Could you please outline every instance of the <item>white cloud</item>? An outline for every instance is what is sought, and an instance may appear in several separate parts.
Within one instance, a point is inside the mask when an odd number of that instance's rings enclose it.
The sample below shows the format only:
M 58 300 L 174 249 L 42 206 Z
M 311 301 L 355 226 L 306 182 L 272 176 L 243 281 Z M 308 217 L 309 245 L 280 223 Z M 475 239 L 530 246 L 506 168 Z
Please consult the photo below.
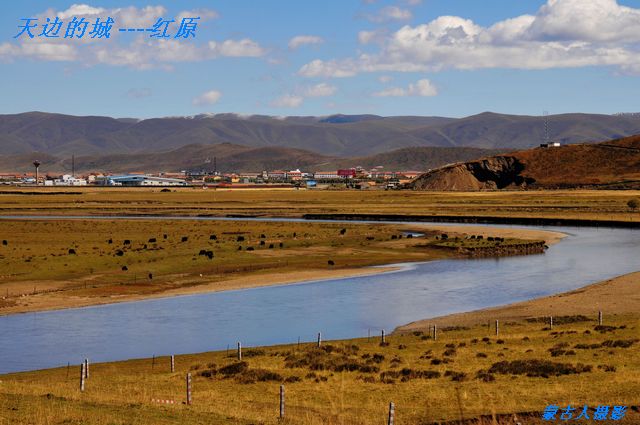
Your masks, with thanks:
M 411 11 L 407 9 L 403 9 L 397 6 L 386 6 L 378 11 L 375 15 L 369 15 L 368 18 L 370 21 L 378 23 L 392 21 L 396 20 L 400 21 L 405 20 L 410 20 L 413 16 Z
M 196 106 L 202 106 L 211 105 L 217 103 L 222 96 L 222 92 L 215 90 L 210 90 L 193 99 L 192 103 Z
M 72 4 L 67 10 L 58 12 L 55 16 L 57 16 L 61 19 L 73 18 L 73 16 L 80 17 L 86 17 L 95 15 L 99 15 L 105 12 L 105 9 L 98 7 L 93 7 L 89 5 L 85 4 Z
M 325 97 L 333 95 L 337 91 L 337 87 L 326 83 L 319 83 L 319 84 L 312 86 L 306 88 L 303 92 L 305 97 Z
M 303 96 L 296 95 L 286 94 L 279 97 L 271 102 L 270 105 L 275 107 L 284 108 L 293 108 L 301 106 L 304 100 Z
M 29 43 L 15 44 L 6 42 L 0 45 L 0 59 L 6 62 L 11 61 L 17 57 L 28 57 L 39 60 L 52 61 L 72 61 L 77 60 L 79 56 L 77 50 L 74 46 L 65 44 L 59 44 L 52 42 Z
M 494 68 L 539 69 L 598 66 L 613 66 L 629 73 L 640 69 L 640 9 L 619 5 L 616 0 L 550 0 L 533 15 L 523 15 L 501 21 L 485 28 L 470 20 L 455 16 L 441 16 L 430 22 L 414 26 L 406 25 L 395 32 L 385 35 L 378 51 L 344 59 L 315 60 L 301 67 L 298 75 L 313 77 L 349 77 L 365 72 L 413 72 L 436 71 L 444 69 L 471 69 Z M 365 32 L 359 38 L 361 42 L 369 42 L 373 37 Z
M 304 45 L 316 44 L 320 44 L 324 42 L 322 38 L 318 36 L 306 35 L 299 35 L 290 39 L 288 45 L 289 49 L 294 50 Z
M 387 83 L 393 80 L 393 77 L 387 75 L 383 75 L 378 77 L 378 81 L 379 81 L 382 83 Z
M 373 96 L 380 97 L 399 97 L 412 96 L 429 97 L 436 96 L 438 93 L 437 88 L 427 79 L 422 79 L 410 84 L 407 88 L 393 87 L 374 93 Z
M 210 49 L 217 52 L 222 56 L 237 57 L 258 57 L 262 56 L 267 52 L 258 43 L 250 39 L 246 38 L 241 40 L 227 40 L 222 43 L 209 42 Z

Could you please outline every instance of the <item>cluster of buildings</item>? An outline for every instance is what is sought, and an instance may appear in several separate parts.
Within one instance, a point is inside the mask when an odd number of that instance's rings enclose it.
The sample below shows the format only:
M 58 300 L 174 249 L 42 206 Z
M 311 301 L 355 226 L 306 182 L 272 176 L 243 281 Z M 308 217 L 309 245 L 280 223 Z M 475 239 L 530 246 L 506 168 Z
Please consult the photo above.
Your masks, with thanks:
M 188 174 L 194 178 L 202 178 L 206 181 L 226 181 L 234 183 L 242 182 L 247 183 L 280 182 L 294 182 L 310 180 L 314 180 L 320 182 L 343 182 L 351 180 L 380 180 L 403 179 L 413 179 L 425 172 L 421 171 L 386 171 L 380 166 L 370 170 L 366 170 L 361 167 L 328 171 L 304 172 L 298 169 L 289 171 L 284 170 L 264 171 L 260 173 L 209 173 L 203 172 L 200 174 L 194 172 Z
M 11 174 L 0 174 L 0 184 L 17 184 L 36 185 L 51 186 L 85 186 L 89 185 L 113 187 L 152 186 L 160 187 L 173 186 L 200 186 L 219 185 L 223 186 L 246 185 L 285 185 L 303 187 L 319 187 L 323 185 L 342 184 L 361 187 L 376 186 L 395 187 L 400 184 L 410 181 L 424 172 L 418 171 L 386 171 L 380 166 L 369 170 L 360 167 L 327 171 L 305 172 L 298 169 L 288 171 L 284 170 L 238 173 L 222 173 L 214 171 L 185 171 L 177 173 L 163 173 L 155 174 L 135 173 L 119 175 L 92 173 L 81 176 L 67 174 L 59 176 L 41 175 L 37 173 Z

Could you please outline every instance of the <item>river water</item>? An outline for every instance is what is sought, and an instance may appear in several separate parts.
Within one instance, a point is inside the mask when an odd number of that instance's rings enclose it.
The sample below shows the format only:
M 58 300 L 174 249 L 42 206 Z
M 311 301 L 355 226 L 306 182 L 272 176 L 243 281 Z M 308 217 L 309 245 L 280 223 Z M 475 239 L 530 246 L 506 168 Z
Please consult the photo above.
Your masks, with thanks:
M 640 229 L 583 228 L 516 226 L 558 231 L 568 234 L 561 242 L 550 247 L 545 254 L 493 259 L 469 259 L 403 264 L 401 270 L 374 275 L 214 293 L 0 317 L 0 373 L 39 369 L 78 363 L 86 357 L 96 362 L 224 349 L 242 340 L 243 346 L 269 345 L 313 340 L 320 331 L 324 340 L 366 336 L 369 329 L 377 335 L 382 328 L 389 332 L 397 326 L 420 319 L 514 302 L 568 290 L 640 269 Z

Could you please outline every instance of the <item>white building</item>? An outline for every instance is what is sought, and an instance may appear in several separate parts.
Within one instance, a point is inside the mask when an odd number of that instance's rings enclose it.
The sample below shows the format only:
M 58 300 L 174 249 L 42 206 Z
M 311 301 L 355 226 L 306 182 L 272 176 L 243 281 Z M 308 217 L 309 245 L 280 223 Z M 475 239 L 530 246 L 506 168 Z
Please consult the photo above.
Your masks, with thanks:
M 47 180 L 44 181 L 45 186 L 87 186 L 87 180 L 73 177 L 72 175 L 62 175 L 59 179 Z
M 107 176 L 98 180 L 98 184 L 106 186 L 186 186 L 187 184 L 186 180 L 179 179 L 142 175 L 125 175 L 121 176 Z

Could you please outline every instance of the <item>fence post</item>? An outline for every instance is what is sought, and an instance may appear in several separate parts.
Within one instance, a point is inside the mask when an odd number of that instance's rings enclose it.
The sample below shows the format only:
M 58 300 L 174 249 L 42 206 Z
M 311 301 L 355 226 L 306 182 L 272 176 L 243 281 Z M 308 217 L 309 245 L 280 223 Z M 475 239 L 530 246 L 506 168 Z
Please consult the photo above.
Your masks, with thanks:
M 317 347 L 320 347 L 321 345 L 321 332 L 318 332 L 317 339 Z
M 603 323 L 603 314 L 601 310 L 598 313 L 598 324 L 601 326 Z
M 499 336 L 499 320 L 495 320 L 495 335 L 498 336 Z
M 88 379 L 89 377 L 89 362 L 87 358 L 85 358 L 84 363 L 85 368 L 84 366 L 85 379 Z
M 173 355 L 171 355 L 171 373 L 174 373 L 175 371 L 175 356 Z
M 155 365 L 155 353 L 152 358 L 152 370 L 154 369 Z
M 82 393 L 85 389 L 85 365 L 83 362 L 81 365 L 80 384 L 80 390 Z
M 238 341 L 237 344 L 237 360 L 240 361 L 242 360 L 242 347 L 241 342 Z
M 279 415 L 279 419 L 283 419 L 285 415 L 285 389 L 284 385 L 280 385 L 280 398 Z
M 186 380 L 186 389 L 187 405 L 191 405 L 192 403 L 192 378 L 191 373 L 187 373 Z
M 437 325 L 434 324 L 433 327 L 433 337 L 434 341 L 437 340 Z
M 553 329 L 553 316 L 550 316 L 549 319 L 549 325 L 550 329 Z
M 388 425 L 394 425 L 395 413 L 395 406 L 393 402 L 390 402 L 389 407 L 388 421 Z
M 381 331 L 381 344 L 385 344 L 386 340 L 385 342 L 385 332 L 383 328 Z

